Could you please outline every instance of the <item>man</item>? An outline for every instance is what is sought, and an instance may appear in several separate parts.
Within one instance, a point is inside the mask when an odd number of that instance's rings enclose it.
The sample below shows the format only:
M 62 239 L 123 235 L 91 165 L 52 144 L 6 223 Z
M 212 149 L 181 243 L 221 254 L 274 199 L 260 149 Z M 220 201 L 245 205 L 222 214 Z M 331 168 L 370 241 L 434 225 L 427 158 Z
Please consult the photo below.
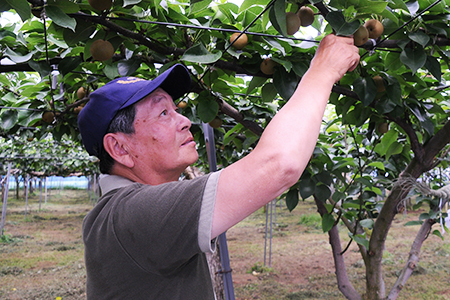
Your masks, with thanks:
M 173 101 L 189 91 L 190 75 L 182 65 L 175 65 L 151 82 L 136 78 L 118 78 L 92 93 L 89 102 L 79 115 L 79 125 L 84 145 L 89 153 L 100 157 L 102 173 L 108 173 L 100 181 L 103 196 L 85 219 L 83 229 L 87 275 L 87 297 L 93 299 L 215 299 L 204 252 L 214 251 L 214 238 L 282 193 L 297 181 L 307 164 L 316 142 L 323 115 L 332 86 L 349 70 L 354 70 L 359 60 L 358 49 L 354 46 L 352 38 L 329 35 L 323 39 L 309 68 L 292 97 L 270 122 L 253 151 L 246 157 L 218 172 L 187 181 L 178 181 L 181 172 L 198 158 L 195 143 L 189 130 L 191 122 L 177 111 Z

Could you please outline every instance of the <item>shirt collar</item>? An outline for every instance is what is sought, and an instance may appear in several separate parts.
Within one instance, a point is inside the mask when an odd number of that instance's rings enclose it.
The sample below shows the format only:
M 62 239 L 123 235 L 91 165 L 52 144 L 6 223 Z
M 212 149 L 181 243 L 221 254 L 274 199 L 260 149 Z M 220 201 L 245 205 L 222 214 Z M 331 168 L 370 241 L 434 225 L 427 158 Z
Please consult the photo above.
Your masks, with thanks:
M 135 183 L 135 182 L 121 176 L 115 175 L 102 174 L 100 175 L 99 184 L 103 195 L 114 189 L 122 188 Z

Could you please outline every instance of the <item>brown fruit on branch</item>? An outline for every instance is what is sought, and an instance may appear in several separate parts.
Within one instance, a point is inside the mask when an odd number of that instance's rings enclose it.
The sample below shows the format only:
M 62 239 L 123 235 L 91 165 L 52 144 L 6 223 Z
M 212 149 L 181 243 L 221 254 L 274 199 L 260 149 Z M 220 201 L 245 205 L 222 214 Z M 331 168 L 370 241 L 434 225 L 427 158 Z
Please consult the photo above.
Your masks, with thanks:
M 103 61 L 105 61 L 111 59 L 114 54 L 114 49 L 112 45 L 109 41 L 101 40 L 103 39 L 99 39 L 95 41 L 94 41 L 90 47 L 90 51 L 92 56 L 94 60 Z
M 373 77 L 373 79 L 375 83 L 377 88 L 377 92 L 383 92 L 385 91 L 385 87 L 383 78 L 379 75 L 377 75 Z
M 299 16 L 296 14 L 292 12 L 287 12 L 286 15 L 286 31 L 288 35 L 292 35 L 296 33 L 299 30 L 301 22 Z
M 261 63 L 260 68 L 261 72 L 267 75 L 273 75 L 275 71 L 275 66 L 278 64 L 270 58 L 267 58 Z
M 360 46 L 365 44 L 368 40 L 369 39 L 369 35 L 368 31 L 364 26 L 360 26 L 358 30 L 353 34 L 354 43 L 356 46 Z
M 315 17 L 314 12 L 311 8 L 306 6 L 302 6 L 298 12 L 299 13 L 297 13 L 299 17 L 301 22 L 301 26 L 305 27 L 311 25 L 314 21 Z
M 240 50 L 242 49 L 246 46 L 248 42 L 248 38 L 246 34 L 244 32 L 239 38 L 237 37 L 241 34 L 238 32 L 234 33 L 233 33 L 230 38 L 230 43 L 232 43 L 235 39 L 236 41 L 231 45 L 236 49 Z
M 213 128 L 219 128 L 222 124 L 223 123 L 221 119 L 217 117 L 216 117 L 211 121 L 210 120 L 209 125 Z
M 86 89 L 84 87 L 80 87 L 77 91 L 77 98 L 79 99 L 83 99 L 86 95 Z
M 187 107 L 187 102 L 185 101 L 180 101 L 177 105 L 178 108 L 183 109 Z
M 78 106 L 74 108 L 74 112 L 75 114 L 79 114 L 83 108 L 83 106 Z
M 109 10 L 112 6 L 112 0 L 88 0 L 89 3 L 91 7 L 97 10 L 103 11 L 104 10 Z
M 49 111 L 45 111 L 42 116 L 42 120 L 46 123 L 50 124 L 51 123 L 55 120 L 55 116 L 53 112 Z
M 379 133 L 384 134 L 388 132 L 389 130 L 389 124 L 386 122 L 382 122 L 377 125 L 377 129 Z
M 371 19 L 367 21 L 366 21 L 364 25 L 368 31 L 369 35 L 369 38 L 376 39 L 381 36 L 384 30 L 384 27 L 381 22 L 375 19 Z

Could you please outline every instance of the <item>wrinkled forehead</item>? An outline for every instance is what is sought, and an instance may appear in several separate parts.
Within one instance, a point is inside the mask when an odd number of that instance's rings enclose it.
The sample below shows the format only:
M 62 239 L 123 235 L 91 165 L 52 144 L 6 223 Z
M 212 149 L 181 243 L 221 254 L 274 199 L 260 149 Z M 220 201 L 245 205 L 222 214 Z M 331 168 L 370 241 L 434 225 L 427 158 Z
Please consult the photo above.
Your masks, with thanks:
M 137 107 L 150 104 L 150 107 L 152 107 L 159 103 L 163 102 L 164 101 L 170 103 L 174 106 L 175 106 L 175 104 L 171 96 L 163 89 L 159 87 L 154 91 L 145 97 L 140 101 L 137 103 Z

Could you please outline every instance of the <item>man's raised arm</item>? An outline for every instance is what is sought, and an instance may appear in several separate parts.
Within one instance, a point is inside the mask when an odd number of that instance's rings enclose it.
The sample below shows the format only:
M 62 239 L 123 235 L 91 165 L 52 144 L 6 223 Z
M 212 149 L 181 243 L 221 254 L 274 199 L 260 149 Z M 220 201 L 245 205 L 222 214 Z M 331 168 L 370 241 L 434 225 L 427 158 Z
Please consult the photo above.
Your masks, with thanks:
M 269 123 L 254 150 L 244 158 L 224 169 L 220 176 L 217 192 L 213 218 L 212 237 L 217 236 L 281 194 L 298 180 L 307 165 L 316 144 L 325 108 L 329 98 L 332 87 L 347 71 L 352 71 L 357 65 L 359 61 L 359 49 L 353 45 L 353 39 L 349 37 L 337 37 L 333 35 L 327 35 L 321 42 L 312 61 L 309 69 L 304 75 L 292 97 Z

